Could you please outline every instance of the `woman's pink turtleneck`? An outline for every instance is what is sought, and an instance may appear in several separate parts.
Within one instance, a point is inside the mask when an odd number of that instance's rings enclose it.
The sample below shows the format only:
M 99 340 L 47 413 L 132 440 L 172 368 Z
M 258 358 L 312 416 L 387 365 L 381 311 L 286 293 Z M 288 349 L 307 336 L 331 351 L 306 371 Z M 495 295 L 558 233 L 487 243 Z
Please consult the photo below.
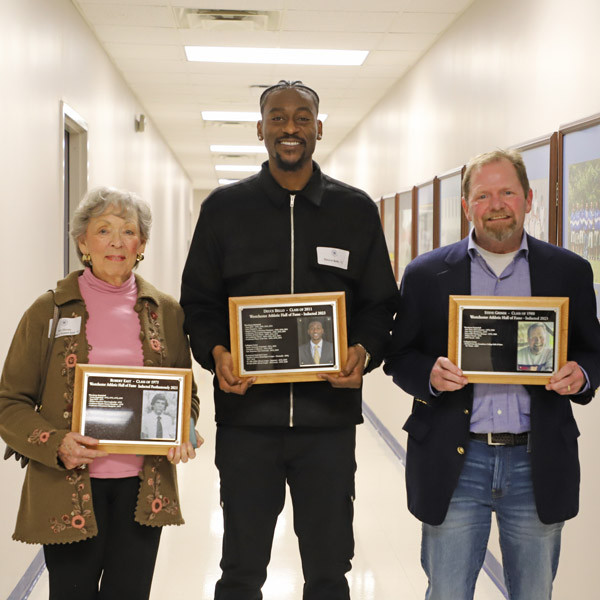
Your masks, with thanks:
M 86 268 L 78 280 L 81 293 L 89 316 L 86 327 L 86 339 L 91 348 L 89 352 L 89 364 L 143 366 L 143 352 L 140 338 L 141 328 L 138 314 L 134 309 L 137 299 L 137 286 L 133 273 L 121 286 L 116 287 L 95 277 L 90 269 Z M 96 459 L 89 465 L 90 475 L 97 478 L 120 478 L 137 476 L 143 465 L 144 460 L 143 456 L 120 454 L 112 454 L 107 457 Z

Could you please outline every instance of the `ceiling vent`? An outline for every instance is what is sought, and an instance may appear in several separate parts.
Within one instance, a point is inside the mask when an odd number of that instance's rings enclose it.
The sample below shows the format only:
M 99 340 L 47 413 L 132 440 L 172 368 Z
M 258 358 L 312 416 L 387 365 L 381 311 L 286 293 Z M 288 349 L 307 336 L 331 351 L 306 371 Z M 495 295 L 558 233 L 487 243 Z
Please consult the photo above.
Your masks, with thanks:
M 178 27 L 184 29 L 197 29 L 223 31 L 278 31 L 281 15 L 280 11 L 233 10 L 184 8 L 174 7 L 174 11 Z

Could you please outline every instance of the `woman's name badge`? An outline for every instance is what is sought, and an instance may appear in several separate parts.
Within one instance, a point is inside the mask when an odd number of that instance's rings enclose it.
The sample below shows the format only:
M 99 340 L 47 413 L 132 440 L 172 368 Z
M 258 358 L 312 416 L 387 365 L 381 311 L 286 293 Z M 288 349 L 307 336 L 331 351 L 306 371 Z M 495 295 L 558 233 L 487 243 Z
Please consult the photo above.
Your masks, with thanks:
M 81 316 L 70 318 L 63 318 L 59 319 L 56 330 L 55 336 L 56 338 L 71 335 L 76 335 L 80 333 L 81 327 Z M 48 337 L 50 337 L 50 331 L 51 333 L 53 319 L 50 319 L 49 326 Z

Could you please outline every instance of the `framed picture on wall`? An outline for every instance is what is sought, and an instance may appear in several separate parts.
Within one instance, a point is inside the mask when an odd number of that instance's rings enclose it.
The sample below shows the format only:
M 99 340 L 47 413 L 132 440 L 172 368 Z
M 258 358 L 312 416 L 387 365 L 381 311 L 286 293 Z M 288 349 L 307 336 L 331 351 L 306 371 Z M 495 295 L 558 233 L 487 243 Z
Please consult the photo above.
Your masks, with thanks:
M 531 211 L 526 215 L 524 224 L 526 232 L 538 239 L 552 243 L 556 243 L 557 236 L 556 231 L 557 214 L 556 205 L 556 193 L 558 178 L 558 134 L 554 133 L 514 147 L 521 152 L 527 171 L 530 188 L 533 194 Z
M 463 238 L 463 233 L 462 220 L 464 216 L 461 203 L 462 167 L 448 172 L 442 175 L 438 179 L 439 195 L 439 246 L 445 246 L 458 241 Z
M 382 224 L 385 238 L 391 263 L 395 276 L 397 276 L 397 250 L 396 246 L 397 242 L 396 230 L 397 218 L 396 214 L 397 208 L 397 194 L 383 196 L 380 203 L 382 207 L 381 214 L 383 215 Z
M 434 183 L 431 181 L 416 187 L 416 202 L 417 208 L 416 213 L 417 217 L 416 222 L 417 236 L 417 256 L 434 249 Z
M 397 281 L 401 281 L 404 270 L 411 260 L 413 256 L 412 230 L 413 216 L 413 196 L 412 189 L 396 193 L 397 201 L 397 210 L 396 215 L 397 219 L 396 228 L 396 261 L 397 267 L 395 272 Z
M 559 195 L 558 228 L 558 243 L 584 257 L 591 263 L 594 275 L 594 286 L 596 294 L 600 294 L 600 114 L 596 116 L 561 127 L 558 134 Z M 598 312 L 600 319 L 600 302 Z

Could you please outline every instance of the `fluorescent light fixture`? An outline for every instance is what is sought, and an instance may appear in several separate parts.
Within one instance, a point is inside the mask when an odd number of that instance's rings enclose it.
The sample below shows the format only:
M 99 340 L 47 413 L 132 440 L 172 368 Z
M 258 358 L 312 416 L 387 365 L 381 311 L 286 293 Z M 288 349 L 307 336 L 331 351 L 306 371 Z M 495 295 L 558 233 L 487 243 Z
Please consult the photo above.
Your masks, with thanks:
M 202 111 L 201 114 L 204 121 L 242 122 L 256 122 L 262 118 L 260 112 L 228 111 Z M 317 118 L 323 122 L 327 119 L 328 115 L 320 113 Z
M 215 171 L 238 172 L 244 172 L 251 173 L 260 171 L 261 167 L 260 165 L 215 165 Z
M 225 185 L 235 183 L 239 181 L 238 179 L 233 179 L 219 178 L 218 181 L 219 185 Z
M 370 52 L 361 50 L 302 49 L 272 48 L 246 48 L 224 47 L 184 46 L 188 61 L 224 63 L 267 64 L 306 65 L 339 66 L 361 66 Z
M 258 154 L 267 153 L 266 148 L 262 145 L 250 146 L 252 145 L 210 145 L 210 152 L 221 153 L 237 153 Z

